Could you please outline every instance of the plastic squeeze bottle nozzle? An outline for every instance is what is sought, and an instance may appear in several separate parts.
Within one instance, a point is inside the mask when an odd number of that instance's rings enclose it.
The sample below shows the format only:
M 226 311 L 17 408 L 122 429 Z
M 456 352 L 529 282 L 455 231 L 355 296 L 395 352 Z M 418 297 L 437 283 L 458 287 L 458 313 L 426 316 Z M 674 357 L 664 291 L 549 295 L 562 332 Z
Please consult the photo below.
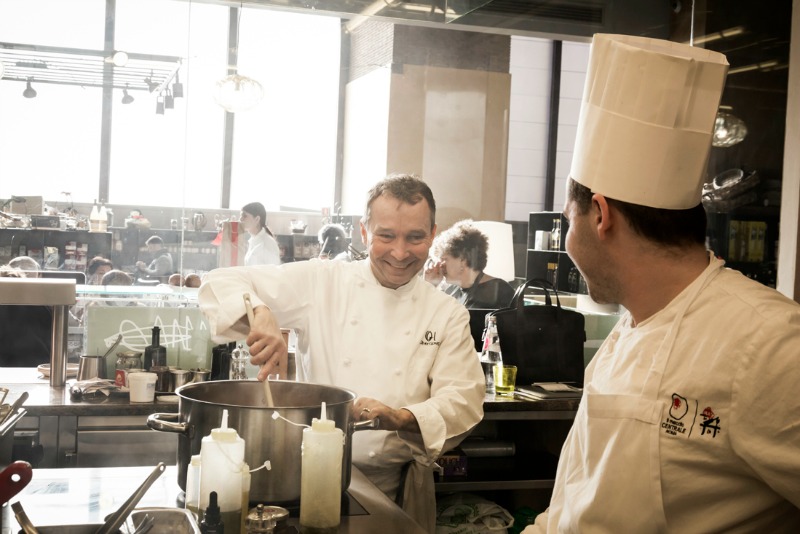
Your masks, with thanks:
M 228 410 L 223 410 L 222 419 L 220 427 L 212 429 L 210 433 L 201 440 L 200 463 L 200 509 L 205 509 L 209 504 L 209 493 L 216 492 L 223 522 L 228 532 L 236 532 L 240 529 L 242 508 L 242 492 L 243 482 L 242 478 L 244 463 L 245 442 L 238 434 L 235 429 L 228 427 Z
M 317 533 L 336 532 L 340 522 L 342 466 L 344 450 L 344 432 L 335 426 L 335 422 L 326 418 L 326 403 L 322 402 L 320 419 L 313 418 L 311 428 L 304 429 L 302 444 L 300 517 L 301 532 L 312 532 Z

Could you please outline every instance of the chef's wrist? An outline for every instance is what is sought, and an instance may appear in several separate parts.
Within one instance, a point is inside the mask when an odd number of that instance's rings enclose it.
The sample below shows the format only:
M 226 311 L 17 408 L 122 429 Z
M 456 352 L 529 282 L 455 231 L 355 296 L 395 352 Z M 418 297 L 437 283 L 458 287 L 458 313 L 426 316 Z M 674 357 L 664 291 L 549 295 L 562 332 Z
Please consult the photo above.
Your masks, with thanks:
M 419 425 L 415 416 L 411 411 L 405 408 L 400 408 L 402 409 L 397 410 L 400 421 L 398 430 L 402 431 L 418 433 L 421 432 Z

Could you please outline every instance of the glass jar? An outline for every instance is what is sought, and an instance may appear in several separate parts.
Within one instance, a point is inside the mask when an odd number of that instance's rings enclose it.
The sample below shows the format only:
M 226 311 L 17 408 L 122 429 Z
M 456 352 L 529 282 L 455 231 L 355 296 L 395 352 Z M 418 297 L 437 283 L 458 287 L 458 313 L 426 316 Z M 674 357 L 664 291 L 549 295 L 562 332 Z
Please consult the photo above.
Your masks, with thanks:
M 229 379 L 232 380 L 247 380 L 248 378 L 246 370 L 247 363 L 249 362 L 250 354 L 248 350 L 239 342 L 236 349 L 231 352 Z
M 121 387 L 126 385 L 126 377 L 129 369 L 139 369 L 143 368 L 142 353 L 133 351 L 124 351 L 117 353 L 115 377 L 115 384 Z

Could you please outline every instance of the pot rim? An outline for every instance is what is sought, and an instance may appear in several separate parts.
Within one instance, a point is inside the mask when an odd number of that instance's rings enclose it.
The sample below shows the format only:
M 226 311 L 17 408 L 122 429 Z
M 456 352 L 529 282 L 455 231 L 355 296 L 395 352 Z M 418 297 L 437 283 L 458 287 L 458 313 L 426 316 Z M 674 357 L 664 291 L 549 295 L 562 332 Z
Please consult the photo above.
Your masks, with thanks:
M 206 405 L 261 410 L 293 410 L 297 409 L 301 410 L 321 407 L 319 403 L 313 403 L 304 405 L 274 406 L 258 406 L 238 404 L 231 402 L 210 401 L 205 399 L 197 399 L 183 394 L 183 390 L 213 387 L 212 384 L 240 383 L 256 383 L 261 384 L 261 382 L 255 379 L 247 380 L 220 380 L 197 382 L 190 382 L 177 388 L 174 392 L 180 399 Z M 330 407 L 354 402 L 358 395 L 353 391 L 349 389 L 331 385 L 308 382 L 302 382 L 286 380 L 270 380 L 270 384 L 277 384 L 281 383 L 290 384 L 299 384 L 322 387 L 337 390 L 345 393 L 351 396 L 351 399 L 330 403 L 326 401 L 326 405 Z

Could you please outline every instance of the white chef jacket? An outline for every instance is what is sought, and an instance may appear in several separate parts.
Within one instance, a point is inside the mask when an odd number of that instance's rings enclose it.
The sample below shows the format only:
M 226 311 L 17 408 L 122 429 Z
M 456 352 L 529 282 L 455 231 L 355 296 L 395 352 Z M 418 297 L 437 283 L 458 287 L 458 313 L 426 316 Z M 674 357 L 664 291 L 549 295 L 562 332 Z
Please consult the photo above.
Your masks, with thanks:
M 351 389 L 360 396 L 375 398 L 393 408 L 405 408 L 414 413 L 422 434 L 393 431 L 358 431 L 353 436 L 353 463 L 387 494 L 393 496 L 398 486 L 401 466 L 413 459 L 417 466 L 428 466 L 444 452 L 456 446 L 481 419 L 484 394 L 484 378 L 470 334 L 468 312 L 453 299 L 418 277 L 398 289 L 385 288 L 375 279 L 368 261 L 344 262 L 313 260 L 275 266 L 241 267 L 214 270 L 207 274 L 199 293 L 200 306 L 208 317 L 212 335 L 218 340 L 242 338 L 247 332 L 242 294 L 250 291 L 254 307 L 267 303 L 282 327 L 295 328 L 298 335 L 296 354 L 298 379 Z M 419 497 L 434 503 L 432 476 L 431 481 Z
M 713 257 L 706 271 L 661 311 L 634 327 L 629 313 L 618 322 L 586 370 L 585 391 L 574 424 L 562 449 L 551 505 L 524 533 L 549 532 L 771 532 L 800 532 L 800 375 L 800 305 L 730 269 Z
M 275 239 L 267 233 L 263 226 L 255 236 L 251 235 L 248 241 L 248 248 L 244 260 L 246 266 L 263 265 L 277 265 L 281 264 L 279 247 Z

